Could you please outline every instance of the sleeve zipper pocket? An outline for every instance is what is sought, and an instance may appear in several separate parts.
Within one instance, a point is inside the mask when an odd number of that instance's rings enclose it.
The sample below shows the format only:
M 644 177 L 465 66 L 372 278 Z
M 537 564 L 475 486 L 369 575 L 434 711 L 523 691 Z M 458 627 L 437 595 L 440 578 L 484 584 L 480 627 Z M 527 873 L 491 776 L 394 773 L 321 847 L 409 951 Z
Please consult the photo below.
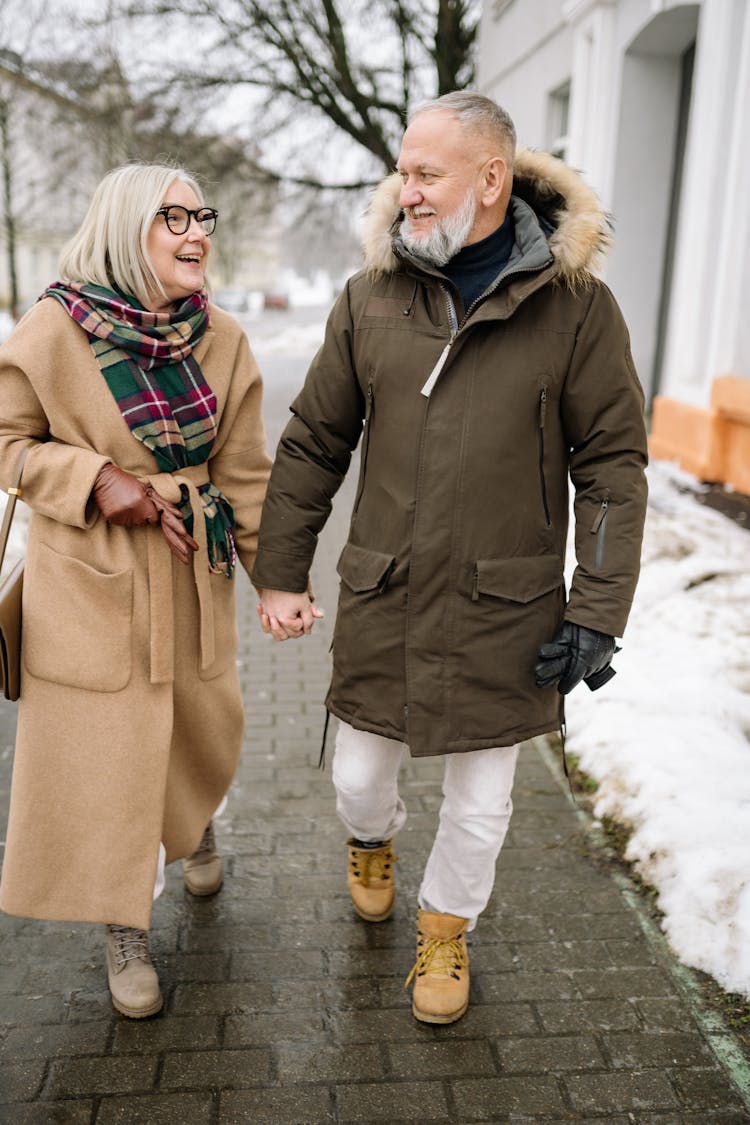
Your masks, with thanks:
M 605 497 L 602 501 L 591 528 L 591 533 L 596 535 L 595 560 L 595 569 L 600 570 L 603 564 L 606 523 L 609 505 L 609 498 Z
M 544 437 L 547 405 L 547 387 L 543 386 L 541 390 L 539 404 L 538 439 L 539 451 L 539 472 L 545 521 L 547 527 L 551 527 L 551 520 L 545 473 L 545 441 Z

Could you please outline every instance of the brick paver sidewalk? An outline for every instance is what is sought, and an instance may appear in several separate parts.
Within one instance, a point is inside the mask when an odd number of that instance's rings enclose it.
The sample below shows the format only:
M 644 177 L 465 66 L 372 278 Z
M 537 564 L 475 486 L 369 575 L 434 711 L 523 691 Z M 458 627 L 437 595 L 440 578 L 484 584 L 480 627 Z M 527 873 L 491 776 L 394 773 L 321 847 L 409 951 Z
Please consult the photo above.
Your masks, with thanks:
M 725 1063 L 732 1062 L 732 1040 L 694 1011 L 690 983 L 592 847 L 579 817 L 534 744 L 522 750 L 511 830 L 502 854 L 494 897 L 471 940 L 472 1006 L 464 1019 L 446 1028 L 414 1022 L 403 983 L 413 961 L 415 894 L 434 830 L 440 795 L 440 762 L 409 763 L 402 783 L 410 817 L 398 840 L 398 902 L 391 921 L 373 926 L 356 918 L 346 896 L 344 832 L 335 815 L 329 771 L 317 771 L 335 596 L 335 558 L 345 531 L 348 484 L 321 546 L 314 579 L 329 616 L 311 639 L 278 645 L 259 634 L 252 588 L 240 579 L 242 680 L 249 716 L 244 756 L 226 813 L 216 825 L 228 875 L 221 894 L 196 901 L 182 889 L 179 864 L 169 871 L 166 891 L 154 909 L 152 944 L 166 1000 L 162 1016 L 135 1022 L 113 1013 L 106 986 L 101 927 L 37 923 L 0 915 L 1 1120 L 11 1124 L 53 1122 L 137 1125 L 317 1122 L 495 1122 L 738 1123 L 750 1118 Z M 15 708 L 0 705 L 0 781 L 5 821 Z M 283 382 L 266 396 L 274 434 L 289 394 Z M 725 1061 L 718 1061 L 709 1044 L 718 1043 Z M 733 1076 L 747 1083 L 738 1061 Z

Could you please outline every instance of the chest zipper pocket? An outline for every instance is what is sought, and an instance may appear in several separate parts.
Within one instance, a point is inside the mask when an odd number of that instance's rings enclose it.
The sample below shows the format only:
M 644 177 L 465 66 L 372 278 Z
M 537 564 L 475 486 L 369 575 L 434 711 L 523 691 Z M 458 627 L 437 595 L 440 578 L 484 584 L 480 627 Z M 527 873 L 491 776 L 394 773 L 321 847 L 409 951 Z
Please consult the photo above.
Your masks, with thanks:
M 352 515 L 356 516 L 364 489 L 371 430 L 374 396 L 372 379 L 367 384 L 365 412 L 363 431 L 359 484 L 353 508 Z
M 602 569 L 604 558 L 604 553 L 607 517 L 609 505 L 609 498 L 606 494 L 602 500 L 591 528 L 591 533 L 596 535 L 595 552 L 595 569 L 598 571 Z
M 538 433 L 539 471 L 542 500 L 546 527 L 551 527 L 551 521 L 545 473 L 545 429 L 547 405 L 547 386 L 542 386 L 539 402 Z

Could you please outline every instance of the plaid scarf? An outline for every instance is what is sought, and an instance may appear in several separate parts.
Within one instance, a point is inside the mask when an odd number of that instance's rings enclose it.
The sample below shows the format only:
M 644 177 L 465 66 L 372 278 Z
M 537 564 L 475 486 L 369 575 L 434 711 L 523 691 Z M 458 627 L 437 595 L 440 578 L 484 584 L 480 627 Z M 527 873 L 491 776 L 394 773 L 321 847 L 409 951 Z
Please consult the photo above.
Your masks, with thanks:
M 173 312 L 152 312 L 141 308 L 132 297 L 96 285 L 55 282 L 42 294 L 57 299 L 86 333 L 103 375 L 131 433 L 153 453 L 161 472 L 171 472 L 207 461 L 217 433 L 216 398 L 192 353 L 208 327 L 207 298 L 202 292 L 191 295 Z M 231 578 L 236 557 L 234 537 L 234 514 L 227 500 L 210 481 L 198 488 L 206 524 L 210 570 Z M 186 488 L 181 485 L 182 499 L 180 510 L 188 530 L 192 534 L 193 516 Z

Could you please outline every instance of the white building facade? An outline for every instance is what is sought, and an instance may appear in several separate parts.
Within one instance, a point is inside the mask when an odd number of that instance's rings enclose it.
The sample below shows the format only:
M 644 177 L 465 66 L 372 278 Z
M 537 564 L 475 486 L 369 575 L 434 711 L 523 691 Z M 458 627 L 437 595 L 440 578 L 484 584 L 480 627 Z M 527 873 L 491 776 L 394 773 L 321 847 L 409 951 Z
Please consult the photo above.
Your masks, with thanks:
M 750 0 L 706 0 L 687 4 L 662 0 L 486 0 L 480 30 L 479 89 L 503 105 L 514 119 L 521 144 L 554 152 L 580 170 L 614 218 L 615 247 L 603 275 L 619 301 L 631 331 L 634 358 L 653 411 L 652 454 L 672 458 L 704 480 L 724 481 L 750 494 L 750 156 Z
M 25 66 L 19 56 L 0 48 L 0 311 L 23 312 L 57 276 L 59 252 L 79 227 L 95 188 L 106 170 L 130 160 L 163 160 L 180 165 L 180 135 L 138 133 L 129 88 L 116 62 L 92 91 L 76 95 L 42 71 Z M 190 154 L 202 159 L 187 165 L 206 181 L 209 202 L 219 210 L 219 224 L 213 240 L 210 275 L 214 287 L 238 286 L 250 289 L 274 289 L 281 271 L 281 235 L 277 184 L 260 180 L 240 143 L 220 135 L 187 134 Z M 15 274 L 15 301 L 10 277 Z

